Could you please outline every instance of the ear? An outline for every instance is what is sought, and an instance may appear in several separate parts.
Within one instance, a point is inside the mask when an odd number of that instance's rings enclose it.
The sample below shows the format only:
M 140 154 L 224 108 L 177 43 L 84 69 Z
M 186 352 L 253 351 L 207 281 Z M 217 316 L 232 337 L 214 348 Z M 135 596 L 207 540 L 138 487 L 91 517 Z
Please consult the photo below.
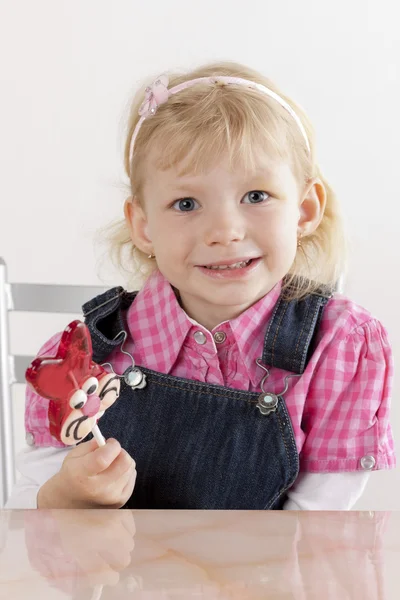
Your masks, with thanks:
M 326 192 L 325 187 L 320 179 L 314 178 L 307 182 L 300 205 L 300 218 L 298 222 L 299 228 L 304 235 L 309 235 L 317 229 L 324 215 L 326 204 Z
M 144 253 L 149 254 L 153 252 L 153 245 L 149 234 L 147 217 L 145 211 L 136 197 L 131 197 L 126 199 L 124 206 L 124 213 L 126 222 L 130 232 L 131 238 L 135 246 Z

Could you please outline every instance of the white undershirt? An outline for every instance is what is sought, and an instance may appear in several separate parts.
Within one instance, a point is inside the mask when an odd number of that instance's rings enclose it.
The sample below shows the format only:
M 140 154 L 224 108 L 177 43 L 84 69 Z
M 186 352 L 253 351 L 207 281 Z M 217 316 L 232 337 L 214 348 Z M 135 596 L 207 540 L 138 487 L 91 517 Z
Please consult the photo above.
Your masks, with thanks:
M 350 510 L 361 496 L 367 483 L 370 473 L 366 471 L 357 471 L 355 472 L 325 473 L 300 473 L 295 483 L 287 493 L 288 499 L 284 506 L 284 510 Z M 5 508 L 20 509 L 37 508 L 36 498 L 40 488 L 43 484 L 60 470 L 63 461 L 70 448 L 57 448 L 47 447 L 39 448 L 27 446 L 17 457 L 17 468 L 21 476 L 14 488 Z

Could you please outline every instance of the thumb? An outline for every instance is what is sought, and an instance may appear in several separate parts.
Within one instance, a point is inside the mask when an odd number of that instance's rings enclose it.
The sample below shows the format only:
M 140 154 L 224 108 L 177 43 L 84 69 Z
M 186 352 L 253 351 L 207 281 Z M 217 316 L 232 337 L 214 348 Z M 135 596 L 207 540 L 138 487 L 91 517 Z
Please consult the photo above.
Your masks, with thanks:
M 92 439 L 86 442 L 81 443 L 74 448 L 73 451 L 73 456 L 77 458 L 80 457 L 84 456 L 98 448 L 98 444 L 94 438 L 92 438 Z
M 121 452 L 121 447 L 118 441 L 112 438 L 109 438 L 104 446 L 98 447 L 96 442 L 96 448 L 91 452 L 87 452 L 82 458 L 80 464 L 87 476 L 94 476 L 106 470 Z

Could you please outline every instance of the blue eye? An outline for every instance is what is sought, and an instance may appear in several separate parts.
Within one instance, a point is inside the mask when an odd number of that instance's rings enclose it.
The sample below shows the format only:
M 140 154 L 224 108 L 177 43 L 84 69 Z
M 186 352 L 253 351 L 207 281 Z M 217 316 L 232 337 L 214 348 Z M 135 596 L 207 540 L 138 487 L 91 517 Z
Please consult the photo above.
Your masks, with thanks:
M 192 198 L 183 198 L 181 199 L 176 201 L 173 205 L 174 208 L 181 212 L 189 212 L 193 211 L 196 207 L 196 205 L 199 206 L 197 202 L 197 201 Z
M 263 191 L 258 190 L 254 190 L 249 192 L 245 195 L 243 200 L 247 198 L 248 198 L 248 202 L 244 202 L 244 203 L 248 203 L 255 204 L 260 203 L 266 200 L 270 197 L 269 194 Z

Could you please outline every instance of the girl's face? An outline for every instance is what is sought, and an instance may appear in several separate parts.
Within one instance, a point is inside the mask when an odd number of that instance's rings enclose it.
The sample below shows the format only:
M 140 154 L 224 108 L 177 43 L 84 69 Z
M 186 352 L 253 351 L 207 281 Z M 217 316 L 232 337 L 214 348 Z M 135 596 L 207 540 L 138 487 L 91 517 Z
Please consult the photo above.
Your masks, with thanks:
M 237 316 L 269 292 L 288 272 L 295 258 L 299 232 L 308 234 L 316 228 L 321 220 L 325 203 L 325 194 L 322 184 L 314 180 L 301 190 L 288 164 L 269 161 L 253 172 L 245 174 L 229 169 L 227 161 L 223 161 L 207 173 L 195 176 L 181 176 L 177 168 L 162 171 L 149 164 L 145 176 L 141 205 L 135 200 L 126 204 L 126 213 L 134 244 L 144 252 L 155 254 L 158 268 L 170 283 L 179 290 L 182 304 L 188 315 L 209 329 L 224 321 Z

